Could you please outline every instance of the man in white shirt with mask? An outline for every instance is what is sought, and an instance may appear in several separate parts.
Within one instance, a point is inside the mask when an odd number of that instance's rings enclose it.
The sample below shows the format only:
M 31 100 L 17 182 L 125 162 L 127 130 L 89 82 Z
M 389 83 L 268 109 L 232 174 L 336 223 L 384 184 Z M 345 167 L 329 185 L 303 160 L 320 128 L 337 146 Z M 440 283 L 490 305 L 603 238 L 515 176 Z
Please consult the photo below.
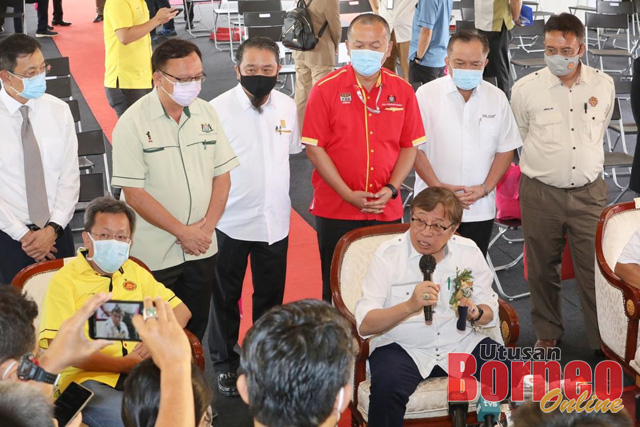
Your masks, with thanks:
M 227 396 L 237 396 L 236 373 L 239 363 L 239 355 L 233 349 L 237 345 L 240 323 L 239 302 L 248 261 L 250 256 L 253 282 L 253 323 L 273 306 L 282 304 L 285 286 L 291 204 L 289 193 L 289 155 L 302 152 L 296 105 L 290 97 L 274 89 L 280 67 L 278 46 L 273 40 L 263 37 L 254 37 L 243 42 L 236 52 L 235 70 L 239 84 L 211 101 L 223 124 L 225 132 L 242 165 L 231 172 L 231 187 L 225 211 L 216 228 L 216 235 L 219 250 L 210 316 L 209 345 L 220 392 Z
M 40 49 L 40 44 L 33 38 L 23 34 L 14 34 L 0 43 L 0 77 L 3 86 L 0 92 L 0 127 L 2 133 L 0 169 L 0 284 L 8 284 L 21 269 L 31 264 L 50 259 L 74 256 L 73 236 L 68 225 L 74 213 L 79 194 L 79 173 L 77 155 L 77 141 L 73 119 L 69 107 L 62 101 L 45 93 L 46 87 L 45 77 L 49 68 Z
M 209 308 L 215 270 L 216 239 L 214 233 L 216 225 L 224 210 L 230 187 L 229 171 L 237 166 L 239 162 L 230 146 L 216 112 L 206 101 L 197 98 L 206 76 L 203 71 L 200 51 L 195 44 L 181 39 L 171 39 L 158 46 L 151 57 L 155 89 L 127 110 L 118 121 L 113 133 L 113 186 L 122 187 L 125 202 L 135 210 L 139 221 L 138 240 L 132 244 L 131 254 L 144 262 L 160 282 L 175 292 L 193 314 L 187 328 L 202 341 L 208 321 Z
M 560 265 L 567 236 L 579 288 L 589 347 L 597 351 L 600 347 L 595 298 L 594 269 L 594 252 L 596 227 L 601 213 L 607 202 L 607 186 L 602 177 L 604 157 L 603 138 L 613 110 L 615 91 L 612 79 L 601 71 L 587 66 L 580 61 L 586 50 L 584 42 L 585 28 L 581 21 L 573 15 L 563 13 L 549 18 L 545 26 L 545 59 L 547 67 L 520 79 L 513 88 L 512 107 L 524 143 L 521 161 L 520 203 L 528 266 L 532 322 L 538 339 L 536 347 L 556 347 L 564 332 L 561 311 L 561 287 Z
M 460 31 L 451 36 L 447 49 L 448 55 L 445 60 L 449 75 L 423 85 L 416 93 L 428 142 L 420 147 L 414 167 L 417 175 L 413 194 L 418 194 L 428 186 L 445 187 L 455 192 L 466 209 L 457 233 L 474 241 L 485 256 L 491 235 L 495 216 L 495 187 L 507 170 L 513 158 L 513 150 L 521 146 L 522 142 L 508 101 L 503 92 L 489 83 L 483 81 L 483 72 L 488 60 L 489 44 L 485 36 L 472 31 Z

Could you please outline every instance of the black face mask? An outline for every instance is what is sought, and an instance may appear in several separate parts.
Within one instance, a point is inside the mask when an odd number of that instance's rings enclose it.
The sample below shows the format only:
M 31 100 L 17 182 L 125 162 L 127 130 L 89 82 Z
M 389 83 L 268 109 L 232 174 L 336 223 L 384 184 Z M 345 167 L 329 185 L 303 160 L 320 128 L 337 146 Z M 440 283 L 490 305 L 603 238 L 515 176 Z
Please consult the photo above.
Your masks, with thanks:
M 257 100 L 261 100 L 271 92 L 275 86 L 277 82 L 277 76 L 265 76 L 261 75 L 247 76 L 241 75 L 240 84 Z

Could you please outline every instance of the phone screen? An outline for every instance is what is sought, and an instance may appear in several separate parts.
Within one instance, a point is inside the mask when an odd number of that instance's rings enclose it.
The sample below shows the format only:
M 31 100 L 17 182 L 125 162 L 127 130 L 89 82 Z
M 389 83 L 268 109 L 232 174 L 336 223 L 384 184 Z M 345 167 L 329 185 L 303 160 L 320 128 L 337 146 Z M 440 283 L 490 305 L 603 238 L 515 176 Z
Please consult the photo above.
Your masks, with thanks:
M 59 427 L 64 427 L 80 412 L 81 412 L 93 396 L 93 392 L 80 384 L 72 382 L 54 403 L 54 414 L 55 418 L 58 422 Z
M 121 340 L 132 341 L 140 341 L 140 338 L 132 323 L 132 318 L 137 314 L 141 314 L 143 309 L 143 301 L 129 301 L 111 300 L 98 308 L 94 314 L 89 320 L 89 336 L 93 339 Z

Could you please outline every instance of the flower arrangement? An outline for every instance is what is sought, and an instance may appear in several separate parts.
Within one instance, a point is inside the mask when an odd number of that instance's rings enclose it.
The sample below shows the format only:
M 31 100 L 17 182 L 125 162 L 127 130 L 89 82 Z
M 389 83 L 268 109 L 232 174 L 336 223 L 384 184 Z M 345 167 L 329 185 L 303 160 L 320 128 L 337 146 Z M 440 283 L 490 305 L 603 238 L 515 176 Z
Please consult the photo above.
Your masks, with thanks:
M 456 266 L 456 276 L 454 279 L 454 288 L 449 303 L 451 308 L 458 311 L 458 316 L 457 329 L 463 332 L 466 328 L 466 322 L 468 307 L 459 305 L 460 300 L 463 298 L 471 298 L 473 294 L 473 278 L 472 271 L 468 269 L 465 269 L 461 271 Z

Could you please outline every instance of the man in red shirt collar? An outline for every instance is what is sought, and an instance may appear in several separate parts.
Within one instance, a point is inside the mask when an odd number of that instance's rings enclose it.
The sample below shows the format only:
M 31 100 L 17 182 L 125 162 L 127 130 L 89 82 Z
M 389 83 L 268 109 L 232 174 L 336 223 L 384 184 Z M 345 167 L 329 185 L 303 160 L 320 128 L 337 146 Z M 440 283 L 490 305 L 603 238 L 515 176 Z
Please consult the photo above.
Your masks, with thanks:
M 416 147 L 425 141 L 425 135 L 416 99 L 412 87 L 397 75 L 380 67 L 391 51 L 389 26 L 382 17 L 372 14 L 363 14 L 354 19 L 349 28 L 347 46 L 351 60 L 350 64 L 331 73 L 314 86 L 309 96 L 302 134 L 302 142 L 306 144 L 308 157 L 315 167 L 312 177 L 314 195 L 309 211 L 315 216 L 322 264 L 323 288 L 323 299 L 330 302 L 331 296 L 329 281 L 331 261 L 336 244 L 345 233 L 357 228 L 381 223 L 400 222 L 403 212 L 399 188 L 411 169 L 417 152 Z

